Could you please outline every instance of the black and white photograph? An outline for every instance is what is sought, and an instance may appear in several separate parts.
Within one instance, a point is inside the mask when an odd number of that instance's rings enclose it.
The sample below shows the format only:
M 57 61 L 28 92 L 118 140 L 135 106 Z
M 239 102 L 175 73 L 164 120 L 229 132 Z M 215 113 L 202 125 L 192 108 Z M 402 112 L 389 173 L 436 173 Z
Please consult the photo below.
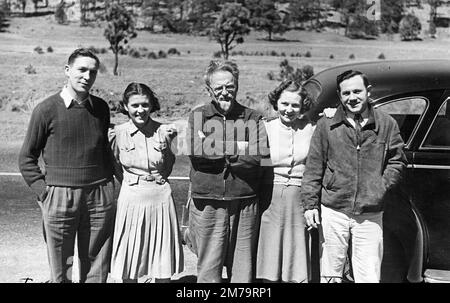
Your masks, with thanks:
M 450 0 L 0 0 L 0 284 L 47 283 L 158 283 L 171 284 L 171 299 L 215 302 L 236 299 L 265 302 L 281 295 L 280 283 L 337 284 L 421 284 L 450 282 Z

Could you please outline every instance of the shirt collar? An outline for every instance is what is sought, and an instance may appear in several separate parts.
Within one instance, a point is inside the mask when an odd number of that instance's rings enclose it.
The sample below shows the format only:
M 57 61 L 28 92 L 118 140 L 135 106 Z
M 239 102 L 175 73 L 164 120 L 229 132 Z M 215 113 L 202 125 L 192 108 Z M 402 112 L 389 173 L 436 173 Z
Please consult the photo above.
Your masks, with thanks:
M 127 130 L 131 136 L 135 135 L 139 130 L 139 128 L 133 123 L 131 119 L 128 121 L 128 125 Z
M 71 95 L 67 87 L 68 86 L 64 86 L 60 94 L 60 95 L 64 102 L 66 108 L 69 108 L 74 100 L 74 99 Z M 90 94 L 88 94 L 88 96 L 84 101 L 83 99 L 82 103 L 88 101 L 91 106 L 93 105 L 92 102 L 92 100 Z
M 204 111 L 204 115 L 209 118 L 215 115 L 229 117 L 245 118 L 245 114 L 244 107 L 236 101 L 235 100 L 232 108 L 231 111 L 224 115 L 217 109 L 213 102 L 210 102 L 206 107 Z
M 131 119 L 126 123 L 128 123 L 127 130 L 130 135 L 133 136 L 139 131 L 143 132 L 144 134 L 147 133 L 154 133 L 152 132 L 157 130 L 156 129 L 159 124 L 153 120 L 150 118 L 149 118 L 146 123 L 145 125 L 140 128 L 139 128 L 135 125 Z M 156 123 L 154 123 L 150 122 L 153 121 Z
M 347 115 L 342 104 L 341 103 L 338 107 L 336 112 L 333 118 L 332 125 L 343 123 L 350 124 L 347 120 Z M 373 107 L 369 104 L 368 107 L 368 120 L 366 124 L 365 123 L 365 127 L 367 127 L 372 124 L 376 125 L 375 126 L 375 130 L 377 131 L 378 127 L 375 119 Z

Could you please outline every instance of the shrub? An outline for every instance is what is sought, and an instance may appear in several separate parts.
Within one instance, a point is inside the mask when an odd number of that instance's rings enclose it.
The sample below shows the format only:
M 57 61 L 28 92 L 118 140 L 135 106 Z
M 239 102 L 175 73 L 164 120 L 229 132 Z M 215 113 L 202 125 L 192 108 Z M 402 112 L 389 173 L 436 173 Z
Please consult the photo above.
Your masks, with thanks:
M 310 51 L 308 51 L 305 53 L 305 57 L 309 58 L 310 57 L 312 56 Z
M 267 78 L 270 80 L 274 80 L 276 79 L 275 75 L 273 71 L 271 71 L 267 73 Z
M 414 40 L 418 39 L 421 29 L 421 24 L 418 17 L 412 14 L 408 14 L 401 19 L 399 26 L 399 30 L 400 36 L 403 41 L 407 41 Z
M 301 70 L 302 72 L 302 81 L 304 81 L 310 78 L 314 75 L 314 70 L 312 66 L 310 65 L 304 65 Z
M 221 51 L 217 51 L 213 53 L 213 57 L 216 58 L 221 58 L 222 56 L 222 52 Z
M 152 51 L 153 52 L 149 52 L 147 55 L 147 58 L 150 59 L 158 59 L 158 56 Z
M 93 46 L 89 46 L 88 49 L 95 54 L 103 54 L 108 52 L 108 49 L 106 48 L 97 48 Z
M 37 73 L 35 68 L 30 64 L 26 67 L 25 68 L 25 72 L 28 74 L 35 74 Z
M 284 52 L 283 51 L 280 55 L 284 57 L 286 57 L 286 53 Z
M 34 49 L 35 52 L 39 54 L 43 54 L 44 53 L 43 49 L 39 46 L 36 46 Z
M 354 54 L 350 54 L 349 57 L 349 59 L 355 59 L 355 55 Z
M 165 52 L 161 50 L 158 52 L 158 58 L 167 58 L 167 56 L 166 52 Z
M 133 58 L 141 58 L 141 54 L 140 51 L 134 48 L 131 48 L 128 53 L 129 56 Z
M 334 55 L 332 54 L 330 54 L 329 59 L 334 59 Z
M 270 51 L 269 55 L 270 53 L 270 56 L 279 56 L 279 55 L 275 50 L 271 50 L 273 51 Z
M 175 48 L 170 48 L 167 53 L 170 55 L 180 55 L 180 52 Z
M 379 54 L 378 59 L 386 59 L 384 54 L 382 53 L 380 53 L 380 56 Z
M 365 16 L 355 15 L 349 23 L 346 33 L 346 37 L 347 36 L 352 39 L 370 39 L 378 36 L 378 28 L 375 22 L 371 22 Z
M 50 46 L 47 47 L 47 52 L 50 53 L 54 52 L 53 51 L 53 48 Z

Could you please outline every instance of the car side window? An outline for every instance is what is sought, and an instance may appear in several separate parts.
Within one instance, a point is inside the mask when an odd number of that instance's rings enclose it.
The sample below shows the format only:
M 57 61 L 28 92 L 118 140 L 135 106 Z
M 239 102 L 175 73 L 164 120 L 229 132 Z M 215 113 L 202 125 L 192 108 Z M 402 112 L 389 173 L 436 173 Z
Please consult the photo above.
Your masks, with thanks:
M 449 100 L 446 100 L 442 105 L 435 118 L 430 129 L 427 134 L 423 147 L 434 148 L 446 148 L 446 149 L 450 148 L 450 109 Z
M 427 104 L 427 100 L 423 98 L 417 97 L 411 98 L 404 98 L 390 101 L 374 106 L 384 112 L 389 114 L 397 121 L 400 131 L 402 138 L 407 145 L 410 139 L 413 132 L 417 125 L 420 118 L 425 111 Z

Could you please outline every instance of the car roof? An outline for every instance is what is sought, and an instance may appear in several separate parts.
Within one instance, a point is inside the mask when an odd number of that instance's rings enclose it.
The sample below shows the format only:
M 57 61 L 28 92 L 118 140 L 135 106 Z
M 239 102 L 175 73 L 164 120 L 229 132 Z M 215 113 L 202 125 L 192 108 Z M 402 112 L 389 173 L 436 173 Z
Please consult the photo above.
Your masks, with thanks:
M 349 69 L 361 71 L 366 74 L 372 86 L 371 99 L 376 102 L 376 100 L 388 96 L 409 93 L 450 88 L 450 60 L 433 59 L 435 60 L 386 60 L 363 62 L 341 65 L 324 70 L 318 73 L 305 82 L 305 87 L 318 104 L 317 110 L 320 111 L 325 107 L 338 105 L 338 101 L 336 79 L 337 75 Z

